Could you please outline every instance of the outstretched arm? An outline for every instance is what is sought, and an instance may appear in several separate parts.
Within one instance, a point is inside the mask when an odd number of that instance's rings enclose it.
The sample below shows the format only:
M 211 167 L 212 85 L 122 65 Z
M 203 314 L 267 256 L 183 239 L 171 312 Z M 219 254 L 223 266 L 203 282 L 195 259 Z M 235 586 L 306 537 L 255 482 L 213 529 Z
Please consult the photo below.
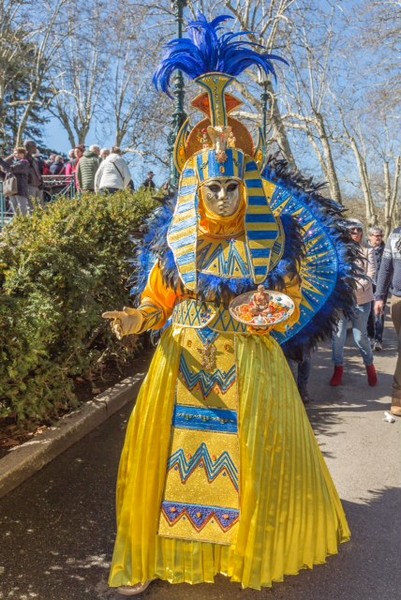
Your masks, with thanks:
M 176 292 L 166 286 L 163 280 L 159 265 L 156 263 L 151 272 L 147 284 L 141 298 L 141 302 L 139 308 L 124 308 L 123 311 L 109 311 L 102 314 L 103 318 L 112 320 L 111 326 L 114 332 L 119 339 L 125 336 L 133 334 L 139 334 L 151 329 L 159 329 L 163 327 L 171 314 L 176 303 L 181 294 Z

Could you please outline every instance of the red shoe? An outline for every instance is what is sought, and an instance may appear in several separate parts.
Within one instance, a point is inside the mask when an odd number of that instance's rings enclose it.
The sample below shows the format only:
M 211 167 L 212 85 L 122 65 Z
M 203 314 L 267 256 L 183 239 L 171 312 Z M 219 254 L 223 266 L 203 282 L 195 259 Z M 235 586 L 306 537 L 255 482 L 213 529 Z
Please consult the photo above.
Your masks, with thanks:
M 368 379 L 368 384 L 373 387 L 377 385 L 378 381 L 376 370 L 374 364 L 366 366 L 367 375 Z
M 335 366 L 334 368 L 334 372 L 331 378 L 330 382 L 330 386 L 336 387 L 342 384 L 343 372 L 343 366 Z

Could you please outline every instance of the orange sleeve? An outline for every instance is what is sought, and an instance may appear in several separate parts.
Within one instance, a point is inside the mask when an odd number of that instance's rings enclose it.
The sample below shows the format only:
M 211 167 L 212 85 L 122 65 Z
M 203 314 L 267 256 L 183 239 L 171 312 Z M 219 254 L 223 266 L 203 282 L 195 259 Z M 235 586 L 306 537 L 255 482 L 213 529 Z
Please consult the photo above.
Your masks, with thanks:
M 171 315 L 175 305 L 182 294 L 181 290 L 176 292 L 171 288 L 167 287 L 163 280 L 161 271 L 158 262 L 153 268 L 149 276 L 148 281 L 141 297 L 141 302 L 138 308 L 144 319 L 140 333 L 150 329 L 159 329 L 163 327 Z

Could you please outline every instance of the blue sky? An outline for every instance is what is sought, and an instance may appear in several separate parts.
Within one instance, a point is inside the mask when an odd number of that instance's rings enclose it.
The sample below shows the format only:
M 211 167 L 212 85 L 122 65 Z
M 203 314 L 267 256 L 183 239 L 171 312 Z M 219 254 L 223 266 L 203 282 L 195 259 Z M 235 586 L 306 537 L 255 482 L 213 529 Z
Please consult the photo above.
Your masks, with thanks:
M 154 180 L 157 186 L 162 186 L 164 182 L 168 179 L 168 171 L 161 168 L 160 163 L 146 162 L 139 156 L 126 153 L 125 158 L 129 165 L 132 177 L 137 190 L 146 177 L 147 171 L 152 170 L 155 174 Z M 57 119 L 53 116 L 46 125 L 44 130 L 43 139 L 44 145 L 57 151 L 67 154 L 71 148 L 67 134 Z M 106 139 L 96 133 L 96 129 L 92 128 L 88 135 L 86 145 L 98 144 L 102 147 L 111 147 L 115 141 L 112 138 Z
M 377 144 L 372 144 L 372 128 L 384 144 L 384 134 L 379 114 L 373 123 L 360 107 L 365 107 L 374 90 L 374 86 L 381 86 L 381 80 L 386 78 L 389 74 L 377 67 L 380 63 L 379 57 L 390 52 L 386 47 L 386 29 L 383 30 L 383 38 L 376 48 L 373 44 L 368 53 L 361 38 L 373 15 L 368 10 L 358 14 L 357 8 L 371 6 L 364 0 L 337 0 L 336 6 L 334 30 L 336 43 L 335 50 L 330 58 L 330 67 L 339 70 L 337 81 L 333 80 L 333 93 L 341 99 L 351 126 L 360 127 L 365 136 L 366 152 L 369 168 L 373 171 L 379 168 L 381 177 L 382 164 L 376 158 L 378 151 Z M 333 143 L 333 150 L 342 189 L 351 195 L 360 193 L 360 183 L 354 157 L 349 151 L 345 152 L 343 147 L 339 150 Z M 318 180 L 322 180 L 322 170 L 312 149 L 300 136 L 290 135 L 297 161 L 306 174 L 311 174 Z M 155 180 L 158 185 L 162 185 L 169 175 L 158 162 L 145 161 L 137 155 L 125 155 L 129 161 L 134 183 L 138 186 L 144 179 L 148 170 L 153 170 L 156 175 Z M 46 126 L 44 140 L 49 147 L 67 153 L 70 148 L 68 138 L 62 127 L 56 119 L 52 118 Z M 113 139 L 103 138 L 99 125 L 93 127 L 87 138 L 87 146 L 95 143 L 107 147 L 113 143 Z M 312 36 L 321 37 L 322 45 L 326 34 L 325 27 L 312 29 Z M 174 110 L 174 103 L 163 112 L 168 121 Z M 326 8 L 330 12 L 331 3 L 317 3 L 320 9 Z M 394 139 L 397 145 L 399 126 L 394 127 Z M 338 136 L 339 129 L 331 124 L 334 137 Z M 291 80 L 290 65 L 285 76 Z M 280 78 L 277 84 L 277 92 L 280 97 Z M 351 40 L 353 44 L 352 50 L 347 47 Z M 348 17 L 344 22 L 343 18 L 344 14 Z M 356 117 L 351 114 L 355 110 Z

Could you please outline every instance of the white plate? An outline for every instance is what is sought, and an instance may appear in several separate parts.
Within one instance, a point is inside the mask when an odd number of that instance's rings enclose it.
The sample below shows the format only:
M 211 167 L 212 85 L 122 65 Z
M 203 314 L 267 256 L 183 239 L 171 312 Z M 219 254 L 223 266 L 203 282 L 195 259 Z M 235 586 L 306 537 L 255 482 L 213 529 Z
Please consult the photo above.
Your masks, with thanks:
M 231 316 L 236 320 L 244 324 L 255 328 L 260 327 L 264 328 L 276 325 L 285 321 L 291 316 L 294 311 L 295 307 L 294 303 L 288 295 L 277 291 L 265 289 L 267 308 L 263 309 L 257 308 L 254 299 L 255 295 L 257 291 L 248 292 L 236 297 L 230 302 L 229 309 Z

